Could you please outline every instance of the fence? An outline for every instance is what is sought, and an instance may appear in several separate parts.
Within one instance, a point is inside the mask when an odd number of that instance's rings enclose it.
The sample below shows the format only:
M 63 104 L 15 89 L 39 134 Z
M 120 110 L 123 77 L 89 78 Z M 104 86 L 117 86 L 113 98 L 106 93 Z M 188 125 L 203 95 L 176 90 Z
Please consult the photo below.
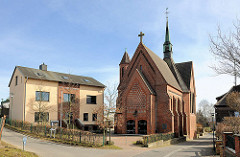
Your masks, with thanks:
M 162 133 L 158 134 L 148 135 L 143 136 L 143 142 L 144 146 L 146 146 L 150 143 L 151 143 L 162 140 L 165 141 L 172 139 L 173 139 L 175 134 L 173 133 Z
M 64 143 L 77 144 L 91 146 L 101 146 L 103 143 L 103 135 L 99 134 L 92 133 L 87 131 L 83 131 L 75 129 L 58 128 L 56 129 L 55 138 L 57 140 L 62 140 L 60 141 Z M 27 133 L 29 133 L 33 134 L 37 136 L 45 137 L 46 138 L 50 138 L 51 134 L 50 131 L 51 127 L 47 125 L 34 125 L 30 123 L 25 122 L 6 119 L 6 123 L 11 127 L 14 129 Z

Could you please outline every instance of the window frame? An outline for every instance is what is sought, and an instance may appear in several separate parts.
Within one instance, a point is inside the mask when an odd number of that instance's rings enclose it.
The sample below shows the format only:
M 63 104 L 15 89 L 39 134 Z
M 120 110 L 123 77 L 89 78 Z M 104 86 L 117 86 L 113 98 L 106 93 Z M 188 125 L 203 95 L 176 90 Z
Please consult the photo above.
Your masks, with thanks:
M 97 104 L 97 96 L 87 95 L 86 98 L 86 104 Z M 95 96 L 95 101 L 93 101 L 94 99 L 92 101 L 93 96 L 94 98 Z M 88 100 L 91 99 L 90 101 Z
M 97 113 L 92 113 L 92 121 L 97 121 Z
M 69 102 L 75 103 L 76 101 L 76 95 L 74 94 L 64 93 L 63 96 L 63 102 L 65 103 Z M 66 97 L 65 96 L 67 95 L 67 102 L 66 99 L 65 100 Z M 70 100 L 71 100 L 72 101 L 70 101 Z
M 35 92 L 35 101 L 44 101 L 44 102 L 49 102 L 50 101 L 50 92 L 38 91 Z M 45 96 L 43 96 L 43 94 L 47 94 L 47 100 L 44 99 L 42 99 L 45 98 Z M 38 92 L 39 94 L 37 94 Z M 40 95 L 39 95 L 40 94 Z
M 34 112 L 34 122 L 45 122 L 49 122 L 49 118 L 50 116 L 49 112 L 38 112 Z M 47 115 L 47 120 L 46 121 L 40 120 L 42 121 L 38 120 L 40 119 L 36 120 L 36 117 L 37 115 L 37 119 L 38 117 L 39 119 L 38 115 L 35 114 L 37 113 L 40 114 L 40 113 L 45 114 L 46 113 Z M 41 117 L 41 116 L 40 115 L 40 117 Z
M 89 114 L 88 113 L 83 113 L 83 121 L 89 121 L 89 117 L 88 117 Z M 87 115 L 87 117 L 84 116 Z M 85 119 L 86 118 L 86 119 Z

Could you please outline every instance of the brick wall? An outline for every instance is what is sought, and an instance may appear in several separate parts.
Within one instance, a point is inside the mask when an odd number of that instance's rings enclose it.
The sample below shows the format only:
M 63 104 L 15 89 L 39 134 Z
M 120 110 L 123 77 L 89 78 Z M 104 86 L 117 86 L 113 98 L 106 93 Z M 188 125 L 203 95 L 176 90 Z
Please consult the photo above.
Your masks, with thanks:
M 73 101 L 71 109 L 73 116 L 73 120 L 77 119 L 79 118 L 80 110 L 80 89 L 79 85 L 71 85 L 63 84 L 59 83 L 58 92 L 58 119 L 60 120 L 61 107 L 61 103 L 62 103 L 63 115 L 63 119 L 67 118 L 66 117 L 66 113 L 70 111 L 68 103 L 63 101 L 63 95 L 64 93 L 69 94 L 75 94 L 75 104 Z M 62 96 L 61 94 L 62 92 Z

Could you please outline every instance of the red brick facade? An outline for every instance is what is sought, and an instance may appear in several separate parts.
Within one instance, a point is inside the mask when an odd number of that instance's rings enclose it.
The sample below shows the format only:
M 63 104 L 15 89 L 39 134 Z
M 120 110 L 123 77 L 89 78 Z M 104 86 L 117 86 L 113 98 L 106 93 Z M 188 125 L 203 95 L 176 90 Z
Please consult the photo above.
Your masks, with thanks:
M 150 51 L 141 41 L 130 61 L 129 57 L 126 51 L 120 65 L 120 82 L 118 90 L 117 108 L 121 108 L 122 112 L 115 115 L 116 124 L 115 129 L 116 133 L 124 134 L 129 133 L 142 134 L 146 133 L 147 134 L 161 133 L 174 132 L 178 136 L 188 135 L 188 137 L 192 139 L 194 137 L 196 129 L 195 100 L 196 92 L 192 64 L 190 65 L 191 69 L 190 73 L 191 73 L 189 84 L 189 90 L 183 91 L 178 84 L 174 83 L 177 82 L 172 73 L 166 62 L 159 58 L 156 60 L 157 55 Z M 161 65 L 157 63 L 157 61 L 161 62 Z M 166 72 L 165 66 L 168 71 Z M 144 132 L 145 128 L 147 132 Z
M 61 109 L 61 105 L 62 105 L 63 115 L 62 119 L 67 119 L 66 114 L 66 113 L 70 111 L 70 107 L 69 102 L 64 102 L 63 94 L 73 94 L 75 95 L 75 99 L 74 102 L 71 103 L 71 111 L 73 115 L 73 120 L 78 119 L 79 119 L 80 111 L 80 85 L 71 85 L 59 83 L 58 90 L 58 119 L 60 120 Z

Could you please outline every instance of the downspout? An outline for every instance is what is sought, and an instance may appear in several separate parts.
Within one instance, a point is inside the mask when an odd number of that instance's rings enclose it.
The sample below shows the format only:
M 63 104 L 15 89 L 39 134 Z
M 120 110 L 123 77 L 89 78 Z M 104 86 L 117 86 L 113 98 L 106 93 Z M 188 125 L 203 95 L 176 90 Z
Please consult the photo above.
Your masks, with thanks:
M 25 114 L 26 102 L 26 84 L 28 80 L 28 76 L 25 82 L 25 93 L 24 106 L 24 123 L 25 121 Z

